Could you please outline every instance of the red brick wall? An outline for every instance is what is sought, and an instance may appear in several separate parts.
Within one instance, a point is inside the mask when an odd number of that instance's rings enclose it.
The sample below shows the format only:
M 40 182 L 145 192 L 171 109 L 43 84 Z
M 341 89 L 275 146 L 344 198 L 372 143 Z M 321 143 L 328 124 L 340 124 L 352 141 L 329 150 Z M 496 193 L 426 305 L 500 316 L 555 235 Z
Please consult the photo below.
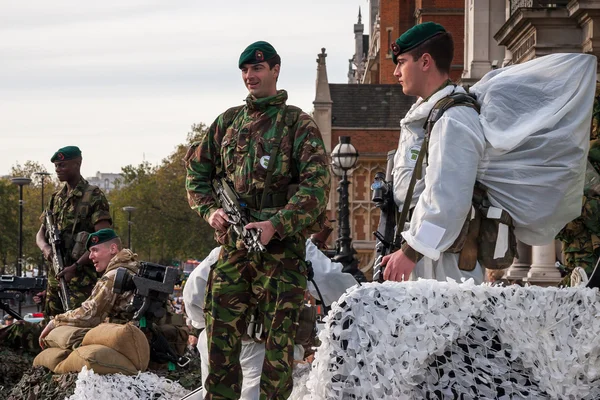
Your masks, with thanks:
M 406 0 L 380 0 L 380 14 L 380 57 L 379 82 L 382 84 L 393 84 L 398 82 L 393 75 L 395 65 L 389 55 L 389 50 L 391 45 L 401 34 L 399 30 L 400 8 L 400 4 Z M 391 32 L 388 34 L 388 28 L 391 28 Z
M 432 21 L 442 25 L 452 34 L 454 41 L 454 58 L 452 63 L 451 78 L 456 81 L 461 77 L 463 71 L 464 65 L 464 0 L 415 0 L 416 11 L 419 16 L 417 23 Z
M 339 142 L 339 136 L 351 136 L 351 143 L 357 150 L 361 154 L 377 154 L 385 156 L 388 151 L 396 149 L 398 144 L 400 129 L 399 123 L 397 128 L 390 130 L 347 130 L 335 128 L 332 129 L 332 148 Z

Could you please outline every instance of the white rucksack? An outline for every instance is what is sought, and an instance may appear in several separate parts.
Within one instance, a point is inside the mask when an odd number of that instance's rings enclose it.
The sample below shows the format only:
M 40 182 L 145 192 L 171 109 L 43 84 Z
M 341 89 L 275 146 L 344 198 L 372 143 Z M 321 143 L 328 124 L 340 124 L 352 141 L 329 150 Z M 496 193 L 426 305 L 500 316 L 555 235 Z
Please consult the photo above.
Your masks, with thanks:
M 523 242 L 532 245 L 542 245 L 551 242 L 564 225 L 579 216 L 581 212 L 584 180 L 589 142 L 591 116 L 596 85 L 596 57 L 584 54 L 553 54 L 521 64 L 495 70 L 487 74 L 470 89 L 480 105 L 480 118 L 487 144 L 484 157 L 478 171 L 477 180 L 485 186 L 491 203 L 509 212 L 514 221 L 516 237 Z

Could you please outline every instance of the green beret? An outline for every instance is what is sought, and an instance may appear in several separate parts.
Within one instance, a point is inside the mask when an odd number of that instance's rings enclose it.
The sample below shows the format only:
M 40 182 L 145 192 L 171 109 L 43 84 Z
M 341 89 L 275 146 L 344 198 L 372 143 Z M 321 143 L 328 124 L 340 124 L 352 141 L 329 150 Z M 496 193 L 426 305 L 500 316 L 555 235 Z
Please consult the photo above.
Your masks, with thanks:
M 109 241 L 113 239 L 118 238 L 118 236 L 114 230 L 109 228 L 104 228 L 106 229 L 101 229 L 89 235 L 86 244 L 86 250 L 89 250 L 90 247 L 99 244 Z
M 244 64 L 257 64 L 269 60 L 277 55 L 277 53 L 273 46 L 267 42 L 263 41 L 258 41 L 248 46 L 241 54 L 239 60 L 239 68 L 241 69 Z
M 52 162 L 69 160 L 81 157 L 81 153 L 80 149 L 76 146 L 67 146 L 60 149 L 52 156 L 51 161 Z
M 397 56 L 415 48 L 427 40 L 442 33 L 446 33 L 446 29 L 442 25 L 432 22 L 426 22 L 414 26 L 405 32 L 390 46 L 393 54 L 393 62 L 397 65 Z

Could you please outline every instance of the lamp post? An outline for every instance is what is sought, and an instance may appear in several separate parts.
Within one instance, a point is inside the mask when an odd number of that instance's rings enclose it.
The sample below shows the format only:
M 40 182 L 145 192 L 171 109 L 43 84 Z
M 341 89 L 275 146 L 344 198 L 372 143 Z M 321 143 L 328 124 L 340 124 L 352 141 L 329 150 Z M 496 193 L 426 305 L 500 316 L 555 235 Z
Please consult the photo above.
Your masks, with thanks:
M 131 213 L 135 211 L 137 207 L 129 206 L 125 206 L 122 210 L 128 213 L 128 248 L 133 251 L 131 244 L 131 224 L 132 226 L 131 217 Z
M 45 209 L 44 194 L 44 188 L 45 180 L 46 176 L 50 176 L 50 173 L 46 172 L 36 172 L 35 175 L 39 176 L 41 181 L 41 209 L 42 213 L 43 213 Z M 44 272 L 44 265 L 45 265 L 43 253 L 42 251 L 40 265 L 38 271 L 38 276 L 42 276 Z
M 19 233 L 18 244 L 17 267 L 17 276 L 21 278 L 23 269 L 22 267 L 23 257 L 22 251 L 23 235 L 22 229 L 23 223 L 23 186 L 31 183 L 31 179 L 24 177 L 11 177 L 11 182 L 19 186 Z
M 357 273 L 361 274 L 357 266 L 357 261 L 354 257 L 355 251 L 352 247 L 352 239 L 350 236 L 350 224 L 349 219 L 350 215 L 349 206 L 349 194 L 348 187 L 351 182 L 347 179 L 348 173 L 356 164 L 359 155 L 356 149 L 350 142 L 350 137 L 342 135 L 339 139 L 339 144 L 333 149 L 331 154 L 332 160 L 332 170 L 337 176 L 341 178 L 337 190 L 339 194 L 338 219 L 339 220 L 338 231 L 338 238 L 336 241 L 336 254 L 332 259 L 336 262 L 341 262 L 344 266 L 344 272 L 352 273 L 356 277 Z

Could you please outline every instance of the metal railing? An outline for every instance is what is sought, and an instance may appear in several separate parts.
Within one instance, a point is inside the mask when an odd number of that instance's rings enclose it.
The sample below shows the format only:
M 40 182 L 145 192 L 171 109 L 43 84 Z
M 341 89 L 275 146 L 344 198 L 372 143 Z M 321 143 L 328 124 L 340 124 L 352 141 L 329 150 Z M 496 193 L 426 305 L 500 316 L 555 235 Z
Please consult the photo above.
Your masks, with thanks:
M 515 12 L 520 8 L 564 8 L 568 4 L 569 0 L 510 0 L 510 5 L 511 15 Z

